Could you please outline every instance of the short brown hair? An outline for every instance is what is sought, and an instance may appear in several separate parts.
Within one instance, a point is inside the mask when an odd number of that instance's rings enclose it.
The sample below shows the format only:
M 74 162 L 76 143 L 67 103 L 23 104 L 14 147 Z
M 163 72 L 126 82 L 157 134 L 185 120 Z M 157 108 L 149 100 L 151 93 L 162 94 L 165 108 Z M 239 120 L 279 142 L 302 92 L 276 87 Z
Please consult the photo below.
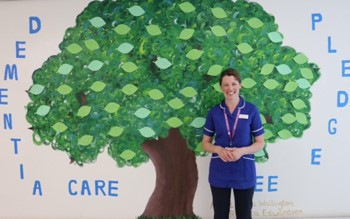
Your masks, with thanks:
M 223 70 L 220 76 L 220 80 L 219 82 L 221 87 L 223 77 L 226 76 L 234 76 L 236 80 L 240 83 L 241 83 L 240 73 L 235 69 L 231 68 L 227 68 L 229 69 L 225 69 L 224 72 Z

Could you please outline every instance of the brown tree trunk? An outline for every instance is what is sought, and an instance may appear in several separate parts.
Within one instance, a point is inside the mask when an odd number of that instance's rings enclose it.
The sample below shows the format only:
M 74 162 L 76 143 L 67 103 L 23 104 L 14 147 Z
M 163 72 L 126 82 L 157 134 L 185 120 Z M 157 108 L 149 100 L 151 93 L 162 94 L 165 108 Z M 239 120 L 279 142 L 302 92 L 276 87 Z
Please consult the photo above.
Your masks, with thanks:
M 198 173 L 196 159 L 194 152 L 187 148 L 186 142 L 181 135 L 178 129 L 171 129 L 167 138 L 148 141 L 143 144 L 143 149 L 149 156 L 155 167 L 156 175 L 156 183 L 155 188 L 151 196 L 141 217 L 151 218 L 172 217 L 186 216 L 189 217 L 195 217 L 193 210 L 193 203 L 198 181 Z

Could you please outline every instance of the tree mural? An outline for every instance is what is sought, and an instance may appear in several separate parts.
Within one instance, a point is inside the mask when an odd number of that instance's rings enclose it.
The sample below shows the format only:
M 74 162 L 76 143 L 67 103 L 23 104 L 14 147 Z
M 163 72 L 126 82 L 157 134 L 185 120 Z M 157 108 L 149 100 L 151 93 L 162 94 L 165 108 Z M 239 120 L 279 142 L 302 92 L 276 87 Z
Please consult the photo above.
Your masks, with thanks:
M 266 132 L 265 141 L 272 144 L 279 138 L 301 137 L 304 130 L 310 126 L 310 87 L 320 77 L 317 65 L 310 63 L 305 55 L 297 52 L 292 48 L 282 45 L 283 36 L 279 32 L 273 16 L 264 11 L 259 4 L 238 0 L 233 2 L 229 0 L 191 0 L 187 1 L 173 0 L 149 0 L 145 1 L 92 1 L 76 19 L 76 26 L 67 29 L 63 40 L 59 45 L 61 52 L 51 57 L 33 73 L 33 84 L 28 91 L 31 101 L 27 106 L 27 120 L 32 125 L 34 143 L 39 145 L 44 144 L 67 153 L 71 161 L 81 165 L 95 161 L 98 155 L 106 148 L 119 167 L 127 165 L 136 167 L 151 159 L 156 169 L 156 182 L 155 189 L 141 217 L 148 218 L 184 216 L 195 219 L 192 205 L 197 185 L 198 175 L 195 157 L 206 155 L 201 146 L 202 130 L 208 109 L 223 99 L 218 82 L 219 73 L 226 67 L 234 67 L 242 73 L 242 95 L 259 108 Z M 267 159 L 266 149 L 256 156 L 256 162 L 263 162 Z

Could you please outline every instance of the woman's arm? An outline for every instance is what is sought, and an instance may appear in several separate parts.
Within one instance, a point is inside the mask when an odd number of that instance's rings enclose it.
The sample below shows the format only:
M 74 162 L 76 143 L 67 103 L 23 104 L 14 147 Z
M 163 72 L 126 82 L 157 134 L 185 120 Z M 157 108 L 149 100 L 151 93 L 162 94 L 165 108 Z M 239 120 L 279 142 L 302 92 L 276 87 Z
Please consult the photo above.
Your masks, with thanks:
M 212 143 L 212 137 L 205 135 L 203 135 L 202 142 L 202 146 L 204 150 L 210 153 L 216 153 L 224 162 L 233 161 L 234 158 L 231 151 L 227 150 L 224 148 L 220 146 L 214 145 Z

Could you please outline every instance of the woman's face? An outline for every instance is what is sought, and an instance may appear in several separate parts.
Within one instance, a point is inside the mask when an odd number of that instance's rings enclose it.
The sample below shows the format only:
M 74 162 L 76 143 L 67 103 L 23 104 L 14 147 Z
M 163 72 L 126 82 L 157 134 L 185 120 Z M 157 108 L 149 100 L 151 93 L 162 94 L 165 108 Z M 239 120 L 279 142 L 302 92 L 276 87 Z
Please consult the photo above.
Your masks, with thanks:
M 241 88 L 241 84 L 238 82 L 234 76 L 225 76 L 222 78 L 221 87 L 222 91 L 226 100 L 232 100 L 238 97 L 239 97 L 239 92 Z

